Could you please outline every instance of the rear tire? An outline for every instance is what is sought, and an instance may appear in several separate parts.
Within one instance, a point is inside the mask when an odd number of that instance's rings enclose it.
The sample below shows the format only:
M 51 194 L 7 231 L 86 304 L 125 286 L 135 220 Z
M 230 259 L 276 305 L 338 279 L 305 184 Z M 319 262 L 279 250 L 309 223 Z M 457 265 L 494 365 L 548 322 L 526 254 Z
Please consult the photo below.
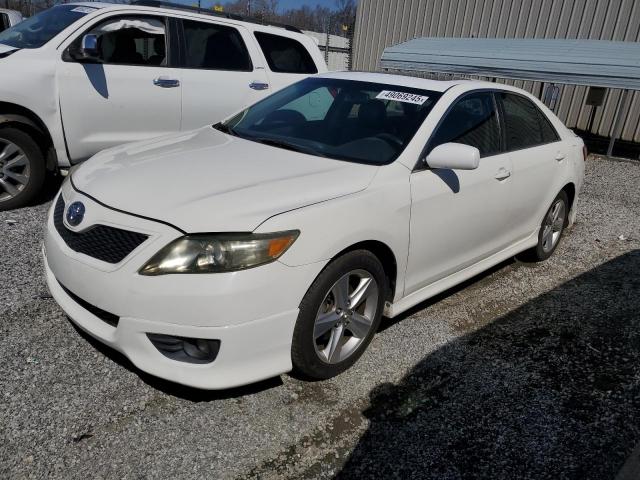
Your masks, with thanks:
M 563 189 L 557 196 L 552 203 L 545 216 L 540 227 L 538 238 L 538 244 L 533 248 L 522 253 L 520 257 L 523 261 L 538 262 L 546 260 L 552 255 L 559 244 L 565 228 L 568 222 L 569 208 L 568 196 Z
M 46 166 L 42 151 L 39 146 L 30 135 L 21 130 L 9 127 L 0 128 L 0 211 L 9 210 L 27 205 L 41 190 L 45 180 L 46 172 Z
M 377 331 L 383 311 L 387 281 L 383 266 L 376 256 L 366 250 L 357 250 L 347 253 L 330 263 L 315 280 L 303 298 L 293 336 L 291 353 L 294 372 L 308 379 L 328 379 L 341 373 L 353 365 L 363 353 Z

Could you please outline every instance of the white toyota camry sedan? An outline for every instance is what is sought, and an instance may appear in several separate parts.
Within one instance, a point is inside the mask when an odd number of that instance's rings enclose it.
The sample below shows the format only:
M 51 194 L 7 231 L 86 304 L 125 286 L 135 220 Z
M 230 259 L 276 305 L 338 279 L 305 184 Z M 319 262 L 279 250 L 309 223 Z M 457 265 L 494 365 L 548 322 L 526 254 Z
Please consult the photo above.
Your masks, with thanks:
M 436 81 L 384 74 L 340 73 L 310 77 L 276 93 L 219 124 L 194 131 L 103 151 L 76 169 L 64 183 L 50 210 L 44 249 L 47 280 L 53 296 L 77 327 L 124 354 L 141 370 L 175 382 L 207 390 L 242 385 L 294 370 L 306 378 L 323 379 L 337 375 L 355 363 L 376 333 L 382 314 L 390 318 L 516 254 L 543 261 L 553 253 L 565 228 L 573 222 L 584 173 L 584 144 L 550 110 L 527 92 L 500 84 L 471 81 Z

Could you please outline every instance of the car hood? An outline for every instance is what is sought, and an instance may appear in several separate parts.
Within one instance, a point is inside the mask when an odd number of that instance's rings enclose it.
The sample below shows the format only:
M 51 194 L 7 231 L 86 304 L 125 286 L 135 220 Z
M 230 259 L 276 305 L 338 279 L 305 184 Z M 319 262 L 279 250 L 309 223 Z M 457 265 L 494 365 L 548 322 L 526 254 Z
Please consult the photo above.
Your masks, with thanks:
M 75 188 L 110 207 L 167 222 L 189 233 L 204 232 L 232 232 L 251 231 L 273 215 L 364 190 L 374 177 L 378 167 L 312 156 L 266 145 L 224 134 L 210 127 L 195 131 L 127 145 L 99 153 L 72 173 L 72 181 Z

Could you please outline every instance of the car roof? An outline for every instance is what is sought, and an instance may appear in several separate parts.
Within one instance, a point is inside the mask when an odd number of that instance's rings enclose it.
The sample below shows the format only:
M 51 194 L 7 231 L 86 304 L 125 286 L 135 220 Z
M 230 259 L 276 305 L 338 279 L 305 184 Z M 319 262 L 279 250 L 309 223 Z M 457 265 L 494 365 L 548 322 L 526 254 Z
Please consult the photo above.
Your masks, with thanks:
M 357 81 L 385 84 L 433 91 L 442 93 L 453 87 L 461 85 L 465 87 L 465 90 L 485 89 L 515 91 L 529 94 L 518 88 L 500 83 L 496 83 L 485 81 L 464 79 L 446 80 L 435 80 L 399 74 L 349 71 L 342 71 L 340 72 L 331 72 L 318 75 L 318 77 L 332 78 Z

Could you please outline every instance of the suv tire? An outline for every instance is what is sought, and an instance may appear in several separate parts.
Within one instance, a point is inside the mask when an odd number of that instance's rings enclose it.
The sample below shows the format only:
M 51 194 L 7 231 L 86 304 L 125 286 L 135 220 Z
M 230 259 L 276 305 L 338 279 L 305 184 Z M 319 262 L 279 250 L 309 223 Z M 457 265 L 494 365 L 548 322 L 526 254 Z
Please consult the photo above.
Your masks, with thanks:
M 0 211 L 8 210 L 27 205 L 41 190 L 45 180 L 46 172 L 45 160 L 39 146 L 30 135 L 21 130 L 10 127 L 0 128 Z

